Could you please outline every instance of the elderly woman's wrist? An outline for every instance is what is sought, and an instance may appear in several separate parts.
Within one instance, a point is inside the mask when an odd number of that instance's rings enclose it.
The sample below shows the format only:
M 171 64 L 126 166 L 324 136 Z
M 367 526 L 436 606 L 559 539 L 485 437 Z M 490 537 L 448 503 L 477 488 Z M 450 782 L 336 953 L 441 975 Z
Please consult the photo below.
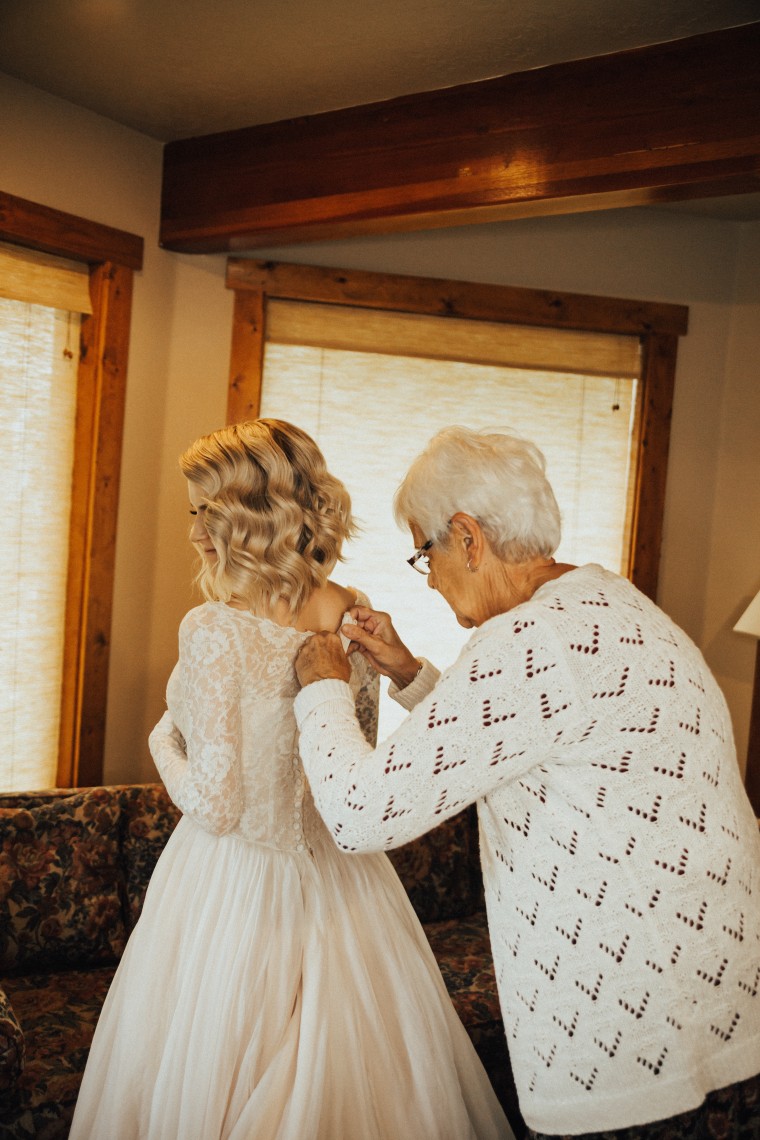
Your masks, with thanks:
M 410 662 L 401 670 L 390 675 L 390 678 L 398 691 L 404 689 L 416 679 L 423 667 L 423 663 L 416 658 L 412 658 Z

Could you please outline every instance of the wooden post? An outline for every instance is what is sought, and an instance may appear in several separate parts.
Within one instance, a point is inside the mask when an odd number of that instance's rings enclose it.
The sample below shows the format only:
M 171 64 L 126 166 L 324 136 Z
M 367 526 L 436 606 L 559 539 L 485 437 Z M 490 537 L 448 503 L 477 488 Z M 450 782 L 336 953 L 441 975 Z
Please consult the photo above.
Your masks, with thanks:
M 760 819 L 760 639 L 757 644 L 756 653 L 753 693 L 750 718 L 748 748 L 745 773 L 745 786 L 756 815 Z
M 75 433 L 75 465 L 73 473 L 65 636 L 57 783 L 61 786 L 88 786 L 102 781 L 118 499 L 133 274 L 131 269 L 106 261 L 90 270 L 90 286 L 94 312 L 82 322 Z
M 236 290 L 235 295 L 229 384 L 227 410 L 227 423 L 231 424 L 258 417 L 260 411 L 265 341 L 265 295 L 263 291 Z
M 633 584 L 655 601 L 656 596 L 663 523 L 669 441 L 678 339 L 674 335 L 652 333 L 643 338 L 642 386 L 640 442 L 632 525 L 633 546 L 631 552 L 629 576 Z

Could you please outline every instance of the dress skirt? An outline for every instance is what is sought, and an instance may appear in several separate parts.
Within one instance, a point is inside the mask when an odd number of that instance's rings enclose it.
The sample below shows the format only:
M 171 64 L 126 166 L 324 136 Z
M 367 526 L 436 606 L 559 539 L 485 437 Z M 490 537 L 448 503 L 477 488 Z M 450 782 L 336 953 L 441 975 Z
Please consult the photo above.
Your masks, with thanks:
M 70 1135 L 73 1140 L 454 1140 L 512 1137 L 481 1063 L 452 1006 L 433 955 L 401 884 L 385 855 L 345 855 L 327 838 L 311 852 L 296 853 L 248 843 L 234 835 L 214 836 L 184 817 L 170 838 L 153 875 L 138 924 L 130 938 L 98 1023 Z

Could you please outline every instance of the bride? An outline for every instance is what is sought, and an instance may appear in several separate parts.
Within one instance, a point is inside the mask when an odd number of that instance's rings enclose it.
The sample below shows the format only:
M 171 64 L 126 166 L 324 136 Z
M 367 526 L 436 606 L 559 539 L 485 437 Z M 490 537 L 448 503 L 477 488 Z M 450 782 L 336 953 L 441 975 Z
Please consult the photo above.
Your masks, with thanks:
M 139 922 L 127 946 L 98 1022 L 70 1135 L 73 1140 L 405 1140 L 493 1140 L 513 1136 L 467 1034 L 457 1018 L 422 928 L 386 855 L 341 854 L 315 810 L 299 759 L 292 704 L 298 688 L 292 661 L 311 631 L 338 630 L 349 607 L 367 599 L 327 579 L 353 529 L 349 497 L 308 435 L 284 421 L 262 419 L 222 429 L 197 441 L 179 460 L 189 488 L 193 541 L 200 555 L 199 581 L 207 602 L 186 614 L 179 631 L 179 659 L 166 688 L 168 710 L 150 736 L 151 752 L 169 793 L 183 814 L 155 869 Z M 359 653 L 351 656 L 351 685 L 366 735 L 374 738 L 378 679 Z

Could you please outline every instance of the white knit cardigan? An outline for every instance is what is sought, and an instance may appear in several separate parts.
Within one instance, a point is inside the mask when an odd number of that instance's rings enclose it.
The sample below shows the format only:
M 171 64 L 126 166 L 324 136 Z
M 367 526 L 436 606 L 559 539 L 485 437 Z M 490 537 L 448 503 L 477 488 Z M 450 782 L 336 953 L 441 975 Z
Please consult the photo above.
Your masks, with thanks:
M 390 849 L 410 841 L 474 801 L 478 802 L 483 873 L 497 982 L 521 1109 L 528 1126 L 545 1133 L 579 1133 L 634 1126 L 696 1108 L 707 1092 L 760 1073 L 760 839 L 738 770 L 726 702 L 695 645 L 667 616 L 626 580 L 590 564 L 541 587 L 530 601 L 481 625 L 442 677 L 428 663 L 409 687 L 396 695 L 412 714 L 374 751 L 361 736 L 347 684 L 329 679 L 309 685 L 296 698 L 302 760 L 318 807 L 339 846 L 349 852 Z

